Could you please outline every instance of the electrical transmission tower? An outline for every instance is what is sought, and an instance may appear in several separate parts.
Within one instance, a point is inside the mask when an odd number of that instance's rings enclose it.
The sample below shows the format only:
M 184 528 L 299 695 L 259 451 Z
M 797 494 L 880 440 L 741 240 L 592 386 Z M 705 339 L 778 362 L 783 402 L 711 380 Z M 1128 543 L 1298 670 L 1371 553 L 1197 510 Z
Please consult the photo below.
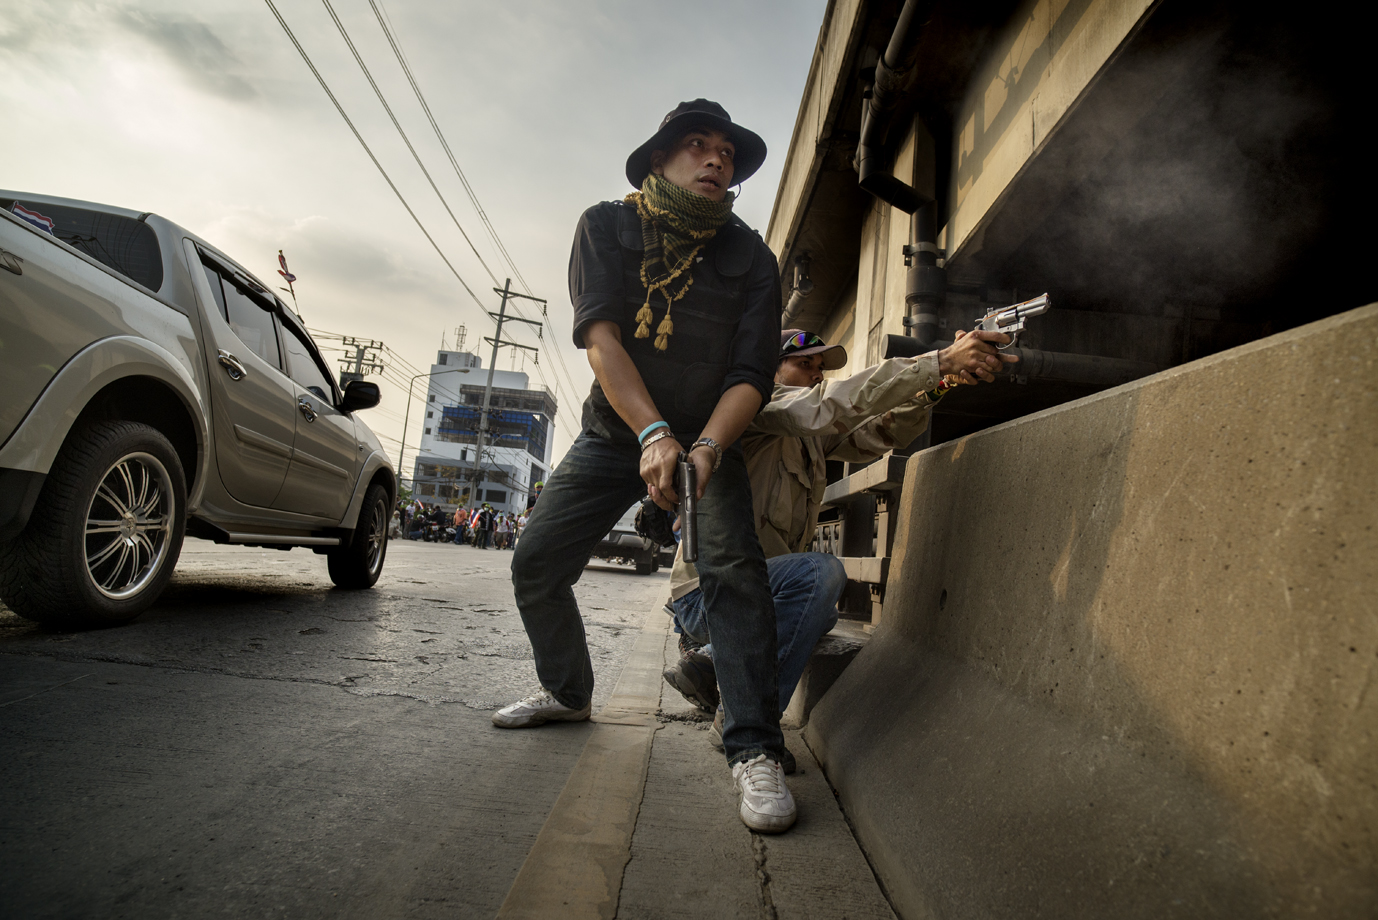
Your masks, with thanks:
M 384 371 L 385 365 L 380 361 L 378 352 L 385 347 L 383 342 L 373 340 L 363 341 L 351 336 L 342 336 L 343 345 L 355 348 L 355 354 L 351 357 L 347 356 L 339 359 L 341 366 L 340 383 L 342 388 L 352 381 L 362 379 L 367 373 Z
M 471 484 L 469 505 L 471 509 L 475 505 L 479 486 L 483 477 L 481 461 L 489 430 L 491 403 L 494 376 L 499 349 L 504 346 L 531 351 L 539 355 L 539 349 L 502 339 L 504 323 L 523 322 L 541 329 L 543 322 L 507 315 L 508 303 L 511 298 L 520 298 L 536 302 L 544 307 L 546 300 L 510 291 L 511 281 L 509 277 L 503 289 L 493 288 L 502 298 L 499 313 L 488 312 L 497 322 L 495 338 L 484 337 L 484 341 L 493 346 L 484 393 L 475 456 L 470 475 Z

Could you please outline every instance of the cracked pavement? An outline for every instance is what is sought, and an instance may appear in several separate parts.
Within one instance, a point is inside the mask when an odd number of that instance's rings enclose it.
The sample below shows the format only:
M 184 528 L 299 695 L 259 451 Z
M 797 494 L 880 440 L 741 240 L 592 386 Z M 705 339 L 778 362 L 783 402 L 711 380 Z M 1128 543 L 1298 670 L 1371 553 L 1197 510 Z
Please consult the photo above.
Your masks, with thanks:
M 322 556 L 223 546 L 188 539 L 172 584 L 154 608 L 126 626 L 68 634 L 46 633 L 0 607 L 0 845 L 0 903 L 23 917 L 326 916 L 448 916 L 495 912 L 582 748 L 588 724 L 509 733 L 491 727 L 490 710 L 537 689 L 529 646 L 511 597 L 509 552 L 394 541 L 380 583 L 371 591 L 345 592 L 331 587 Z M 577 586 L 596 674 L 595 711 L 608 699 L 647 609 L 660 605 L 668 592 L 667 575 L 636 576 L 630 568 L 593 564 Z
M 510 583 L 510 552 L 401 541 L 391 542 L 383 576 L 372 591 L 348 592 L 332 588 L 322 558 L 301 550 L 286 552 L 220 546 L 189 539 L 171 585 L 154 608 L 126 627 L 65 634 L 50 634 L 0 608 L 0 654 L 44 656 L 66 661 L 100 661 L 261 679 L 321 683 L 361 695 L 396 695 L 431 703 L 457 703 L 488 712 L 537 689 L 530 648 L 513 600 Z M 636 576 L 629 567 L 593 563 L 575 588 L 584 617 L 596 678 L 594 709 L 599 709 L 615 683 L 644 611 L 669 593 L 665 575 Z

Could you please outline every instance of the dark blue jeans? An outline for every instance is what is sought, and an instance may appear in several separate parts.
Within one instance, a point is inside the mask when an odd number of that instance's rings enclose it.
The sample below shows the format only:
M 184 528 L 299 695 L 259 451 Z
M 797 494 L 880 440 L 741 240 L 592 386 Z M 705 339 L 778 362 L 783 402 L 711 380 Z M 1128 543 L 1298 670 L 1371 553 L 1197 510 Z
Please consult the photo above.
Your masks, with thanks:
M 779 704 L 782 710 L 787 707 L 818 640 L 835 626 L 838 619 L 837 603 L 846 585 L 846 573 L 841 561 L 832 555 L 815 551 L 774 557 L 767 561 L 769 580 L 777 622 Z M 704 647 L 703 651 L 711 657 L 715 657 L 715 646 L 705 618 L 702 591 L 696 589 L 673 602 L 676 626 Z
M 539 683 L 566 707 L 581 708 L 591 700 L 594 676 L 580 613 L 572 590 L 596 546 L 631 504 L 647 494 L 639 472 L 639 449 L 634 441 L 624 445 L 585 432 L 580 435 L 544 487 L 513 558 L 512 570 L 516 601 L 533 649 Z M 764 753 L 777 760 L 784 751 L 779 719 L 775 616 L 764 556 L 755 533 L 749 480 L 740 446 L 729 447 L 698 506 L 698 569 L 706 619 L 713 638 L 715 668 L 726 715 L 722 739 L 730 765 Z

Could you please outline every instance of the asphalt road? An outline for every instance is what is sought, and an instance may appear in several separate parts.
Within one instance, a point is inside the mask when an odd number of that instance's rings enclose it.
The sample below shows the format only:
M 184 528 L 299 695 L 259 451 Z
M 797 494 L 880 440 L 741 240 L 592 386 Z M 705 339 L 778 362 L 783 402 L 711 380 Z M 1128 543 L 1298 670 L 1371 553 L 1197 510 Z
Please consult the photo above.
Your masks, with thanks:
M 500 731 L 488 722 L 491 710 L 537 688 L 530 651 L 512 600 L 508 552 L 394 541 L 380 583 L 371 591 L 345 592 L 331 587 L 322 557 L 300 550 L 285 552 L 223 547 L 189 539 L 172 585 L 154 608 L 127 626 L 72 634 L 45 633 L 0 607 L 0 900 L 5 917 L 489 917 L 497 910 L 583 747 L 590 724 L 552 726 L 535 732 Z M 611 693 L 646 611 L 665 599 L 668 575 L 637 576 L 628 568 L 594 564 L 577 587 L 598 677 L 595 711 Z

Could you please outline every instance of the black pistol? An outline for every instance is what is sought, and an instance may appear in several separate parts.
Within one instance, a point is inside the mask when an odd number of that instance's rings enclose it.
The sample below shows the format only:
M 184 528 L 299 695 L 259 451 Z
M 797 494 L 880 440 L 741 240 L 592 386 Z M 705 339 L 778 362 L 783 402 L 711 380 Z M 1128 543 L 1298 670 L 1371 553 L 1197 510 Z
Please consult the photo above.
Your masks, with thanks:
M 680 536 L 682 556 L 685 562 L 693 563 L 697 561 L 697 540 L 696 517 L 697 491 L 697 470 L 687 453 L 681 452 L 678 457 L 676 488 L 680 498 L 679 509 Z

